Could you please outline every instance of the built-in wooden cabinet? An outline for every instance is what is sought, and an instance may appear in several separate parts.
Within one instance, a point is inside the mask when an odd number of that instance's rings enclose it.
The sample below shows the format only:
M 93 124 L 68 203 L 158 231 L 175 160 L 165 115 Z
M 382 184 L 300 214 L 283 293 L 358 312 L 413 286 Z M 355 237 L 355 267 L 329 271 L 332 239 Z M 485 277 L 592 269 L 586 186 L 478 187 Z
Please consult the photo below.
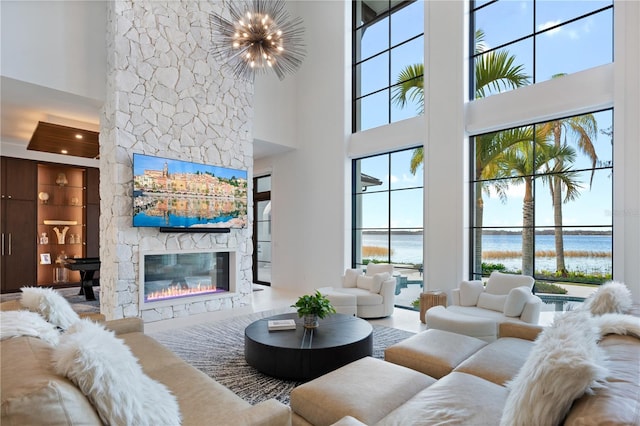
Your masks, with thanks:
M 34 285 L 36 277 L 35 263 L 36 253 L 36 230 L 35 226 L 36 218 L 36 192 L 37 170 L 36 163 L 28 160 L 5 157 L 1 157 L 0 170 L 0 270 L 0 289 L 3 293 L 19 291 L 22 286 Z
M 56 260 L 64 258 L 99 257 L 99 169 L 5 157 L 1 157 L 2 196 L 2 260 L 0 268 L 1 289 L 2 293 L 18 291 L 23 286 L 66 286 L 80 283 L 80 273 L 62 267 Z

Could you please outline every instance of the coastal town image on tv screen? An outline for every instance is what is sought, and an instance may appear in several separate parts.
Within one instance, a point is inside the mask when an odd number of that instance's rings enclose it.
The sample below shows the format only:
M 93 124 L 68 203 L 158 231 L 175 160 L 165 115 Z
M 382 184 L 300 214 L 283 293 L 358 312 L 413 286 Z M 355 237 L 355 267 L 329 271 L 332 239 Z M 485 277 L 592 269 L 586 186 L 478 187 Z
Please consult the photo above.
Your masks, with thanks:
M 247 171 L 139 154 L 133 154 L 134 183 L 133 198 L 133 226 L 148 227 L 194 228 L 244 228 L 247 224 L 247 204 L 248 200 Z

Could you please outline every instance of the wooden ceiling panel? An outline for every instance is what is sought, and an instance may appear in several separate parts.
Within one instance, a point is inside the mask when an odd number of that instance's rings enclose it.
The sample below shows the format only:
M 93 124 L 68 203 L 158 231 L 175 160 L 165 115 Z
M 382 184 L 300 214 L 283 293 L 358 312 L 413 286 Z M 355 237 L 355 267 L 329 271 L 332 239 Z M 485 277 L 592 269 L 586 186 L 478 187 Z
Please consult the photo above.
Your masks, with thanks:
M 92 131 L 48 123 L 40 121 L 37 126 L 26 149 L 31 150 L 60 154 L 64 154 L 65 149 L 67 155 L 89 158 L 95 159 L 99 157 L 99 133 Z

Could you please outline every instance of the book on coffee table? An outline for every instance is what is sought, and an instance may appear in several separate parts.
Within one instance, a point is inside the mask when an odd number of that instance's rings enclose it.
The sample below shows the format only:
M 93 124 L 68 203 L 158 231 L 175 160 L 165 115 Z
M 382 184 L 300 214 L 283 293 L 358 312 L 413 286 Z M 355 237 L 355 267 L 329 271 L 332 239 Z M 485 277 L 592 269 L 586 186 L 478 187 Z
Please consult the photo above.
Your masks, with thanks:
M 268 323 L 268 331 L 285 330 L 295 330 L 296 328 L 296 324 L 294 320 L 292 319 L 288 319 L 284 320 L 269 320 Z

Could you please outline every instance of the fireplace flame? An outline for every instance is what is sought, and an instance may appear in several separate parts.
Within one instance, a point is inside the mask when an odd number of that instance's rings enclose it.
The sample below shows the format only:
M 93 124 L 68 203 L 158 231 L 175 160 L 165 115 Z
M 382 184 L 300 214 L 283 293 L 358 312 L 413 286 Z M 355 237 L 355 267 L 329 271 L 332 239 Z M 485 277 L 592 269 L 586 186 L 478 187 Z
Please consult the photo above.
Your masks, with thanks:
M 198 282 L 198 285 L 194 287 L 171 286 L 158 291 L 155 291 L 145 295 L 145 301 L 150 302 L 168 299 L 185 296 L 191 296 L 201 294 L 209 294 L 218 292 L 216 285 L 204 285 Z

